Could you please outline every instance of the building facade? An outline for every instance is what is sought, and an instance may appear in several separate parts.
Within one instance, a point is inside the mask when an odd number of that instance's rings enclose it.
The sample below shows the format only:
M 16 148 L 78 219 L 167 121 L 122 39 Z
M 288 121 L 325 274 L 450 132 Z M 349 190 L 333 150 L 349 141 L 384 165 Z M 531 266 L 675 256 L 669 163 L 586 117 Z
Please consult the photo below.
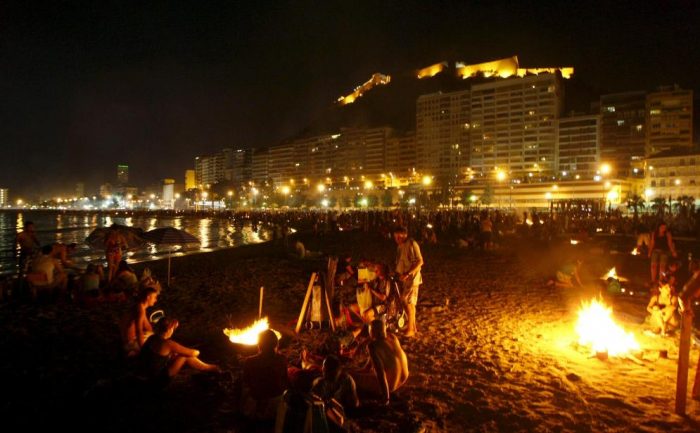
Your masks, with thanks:
M 416 169 L 420 172 L 442 179 L 446 179 L 452 184 L 457 184 L 462 167 L 469 164 L 470 125 L 471 111 L 471 89 L 457 92 L 444 93 L 440 92 L 432 94 L 422 95 L 417 99 L 416 108 Z
M 683 149 L 671 149 L 651 156 L 646 159 L 645 176 L 645 194 L 648 201 L 661 197 L 670 200 L 676 200 L 679 196 L 693 197 L 697 203 L 700 198 L 700 152 Z
M 121 165 L 117 165 L 117 186 L 122 187 L 128 185 L 129 181 L 129 166 L 125 164 L 119 164 Z
M 224 180 L 225 179 L 224 162 L 224 156 L 222 152 L 217 154 L 202 156 L 197 156 L 195 159 L 195 175 L 197 187 L 201 189 L 206 188 L 207 185 L 212 185 Z
M 595 176 L 600 160 L 600 115 L 584 115 L 580 116 L 563 117 L 558 120 L 557 136 L 558 174 L 562 179 L 571 179 L 578 180 L 583 179 L 590 180 Z
M 688 150 L 692 148 L 693 140 L 693 91 L 681 89 L 677 86 L 660 88 L 656 91 L 648 94 L 646 100 L 646 145 L 645 152 L 647 156 L 653 155 L 664 151 L 678 148 Z
M 507 169 L 510 177 L 543 177 L 554 176 L 558 171 L 556 154 L 557 122 L 561 112 L 563 101 L 563 91 L 559 75 L 550 73 L 493 81 L 475 85 L 471 87 L 470 166 L 477 177 L 489 179 L 495 171 Z
M 629 176 L 631 169 L 631 161 L 643 159 L 646 153 L 646 93 L 642 90 L 622 93 L 603 95 L 600 99 L 601 131 L 600 156 L 601 162 L 610 164 L 615 176 Z
M 4 207 L 9 206 L 9 189 L 5 188 L 0 188 L 0 207 Z

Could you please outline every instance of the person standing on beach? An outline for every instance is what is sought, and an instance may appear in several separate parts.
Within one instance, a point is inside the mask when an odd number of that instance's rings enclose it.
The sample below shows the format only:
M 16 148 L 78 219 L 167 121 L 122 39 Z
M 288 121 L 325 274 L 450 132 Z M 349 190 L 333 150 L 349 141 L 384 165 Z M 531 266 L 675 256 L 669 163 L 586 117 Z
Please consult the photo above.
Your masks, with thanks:
M 666 268 L 670 254 L 677 259 L 677 254 L 671 234 L 665 222 L 661 221 L 652 235 L 650 241 L 648 256 L 651 260 L 651 281 L 654 286 L 658 281 L 658 275 L 666 272 Z
M 24 225 L 23 231 L 18 234 L 16 238 L 16 242 L 19 246 L 20 250 L 19 257 L 19 266 L 20 272 L 24 272 L 26 269 L 28 260 L 34 256 L 40 250 L 40 243 L 36 234 L 34 223 L 31 221 L 27 221 Z
M 127 247 L 127 241 L 123 234 L 117 230 L 112 229 L 107 233 L 105 240 L 105 253 L 108 265 L 108 275 L 107 282 L 110 283 L 116 275 L 119 263 L 122 259 L 122 250 Z
M 406 306 L 408 323 L 406 336 L 411 337 L 415 336 L 417 330 L 416 321 L 416 306 L 418 298 L 419 287 L 422 281 L 421 269 L 424 263 L 419 246 L 416 241 L 408 237 L 408 232 L 406 228 L 402 227 L 398 227 L 394 229 L 393 235 L 397 246 L 395 271 L 399 276 L 402 286 L 401 295 Z

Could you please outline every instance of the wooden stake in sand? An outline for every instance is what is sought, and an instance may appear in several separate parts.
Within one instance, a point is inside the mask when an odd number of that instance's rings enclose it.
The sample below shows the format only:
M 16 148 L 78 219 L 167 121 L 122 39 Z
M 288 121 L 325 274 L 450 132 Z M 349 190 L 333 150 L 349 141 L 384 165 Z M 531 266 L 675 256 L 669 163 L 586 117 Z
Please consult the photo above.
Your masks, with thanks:
M 298 335 L 301 329 L 302 323 L 306 314 L 309 301 L 313 288 L 314 283 L 317 275 L 314 271 L 311 276 L 304 300 L 298 319 L 295 329 L 295 331 Z
M 689 368 L 689 364 L 692 324 L 692 316 L 687 310 L 683 312 L 681 322 L 681 329 L 677 375 L 675 411 L 679 415 L 685 415 L 686 410 L 687 390 Z
M 259 301 L 259 314 L 258 319 L 261 319 L 262 315 L 262 310 L 264 294 L 264 286 L 261 286 L 260 288 Z

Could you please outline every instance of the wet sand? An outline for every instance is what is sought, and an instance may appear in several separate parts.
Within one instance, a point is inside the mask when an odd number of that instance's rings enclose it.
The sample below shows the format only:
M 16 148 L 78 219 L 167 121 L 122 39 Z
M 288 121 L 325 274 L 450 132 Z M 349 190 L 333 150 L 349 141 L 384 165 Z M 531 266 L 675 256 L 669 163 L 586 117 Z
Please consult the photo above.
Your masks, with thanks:
M 418 309 L 419 337 L 401 340 L 409 358 L 410 376 L 406 385 L 396 393 L 389 408 L 379 408 L 369 402 L 350 423 L 351 432 L 565 431 L 576 432 L 623 431 L 652 432 L 661 431 L 700 432 L 700 403 L 689 399 L 687 418 L 674 415 L 677 339 L 645 336 L 641 322 L 647 297 L 629 296 L 614 300 L 618 322 L 634 333 L 647 354 L 639 363 L 624 359 L 599 360 L 575 345 L 574 325 L 580 300 L 599 292 L 599 278 L 612 264 L 640 282 L 646 277 L 646 261 L 625 254 L 613 255 L 588 245 L 548 247 L 532 241 L 509 240 L 496 252 L 467 251 L 444 245 L 422 247 L 426 264 Z M 256 430 L 233 412 L 236 390 L 230 375 L 216 376 L 189 372 L 178 377 L 163 394 L 148 396 L 124 379 L 127 367 L 121 358 L 117 322 L 126 304 L 106 304 L 91 308 L 65 303 L 34 304 L 7 302 L 0 304 L 0 372 L 3 378 L 2 419 L 22 430 L 48 426 L 99 431 L 243 432 Z M 173 282 L 162 294 L 156 307 L 181 320 L 174 339 L 199 348 L 205 361 L 216 362 L 236 376 L 240 355 L 221 332 L 224 327 L 247 325 L 257 317 L 259 287 L 265 286 L 264 314 L 269 316 L 275 328 L 285 332 L 299 312 L 310 273 L 325 267 L 324 261 L 290 259 L 282 246 L 262 244 L 172 259 Z M 389 240 L 361 233 L 345 233 L 317 239 L 301 236 L 309 250 L 392 261 L 395 245 Z M 543 284 L 557 261 L 574 254 L 587 257 L 587 291 L 559 291 Z M 317 333 L 305 332 L 299 339 L 283 338 L 282 351 L 293 361 L 303 344 L 312 344 Z M 158 277 L 165 280 L 167 261 L 147 263 Z M 699 354 L 695 347 L 691 352 L 691 381 Z M 669 359 L 657 357 L 660 349 L 668 350 Z

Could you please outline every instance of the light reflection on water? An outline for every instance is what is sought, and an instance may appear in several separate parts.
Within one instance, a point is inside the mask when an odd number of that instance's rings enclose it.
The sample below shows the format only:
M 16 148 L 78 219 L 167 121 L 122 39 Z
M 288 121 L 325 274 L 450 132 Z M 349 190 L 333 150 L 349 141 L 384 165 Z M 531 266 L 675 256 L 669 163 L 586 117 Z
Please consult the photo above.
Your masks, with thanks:
M 270 239 L 270 233 L 263 229 L 256 233 L 249 225 L 241 226 L 228 219 L 169 216 L 158 217 L 148 216 L 129 216 L 94 214 L 62 214 L 58 212 L 42 211 L 0 211 L 0 274 L 16 272 L 16 249 L 15 238 L 17 233 L 21 232 L 26 221 L 34 222 L 39 242 L 44 245 L 59 241 L 65 243 L 77 242 L 78 246 L 74 259 L 81 266 L 86 266 L 89 261 L 104 260 L 104 252 L 90 248 L 84 241 L 97 227 L 107 227 L 115 223 L 147 230 L 169 226 L 186 231 L 200 239 L 201 245 L 188 245 L 186 249 L 173 248 L 174 256 L 262 242 Z M 144 248 L 129 251 L 127 255 L 129 262 L 135 262 L 165 257 L 171 250 L 171 246 L 156 246 L 148 243 Z

